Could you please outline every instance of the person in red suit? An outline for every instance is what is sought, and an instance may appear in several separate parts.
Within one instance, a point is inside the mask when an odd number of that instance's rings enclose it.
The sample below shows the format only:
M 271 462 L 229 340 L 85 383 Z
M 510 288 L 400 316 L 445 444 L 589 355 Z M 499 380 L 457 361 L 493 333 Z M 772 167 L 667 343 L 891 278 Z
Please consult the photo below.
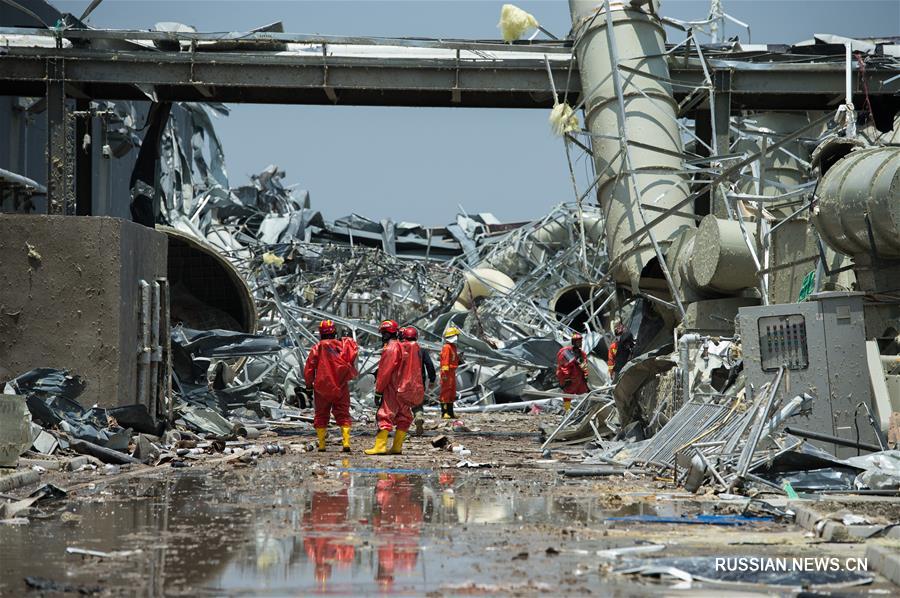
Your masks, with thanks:
M 587 382 L 588 375 L 587 356 L 581 347 L 583 339 L 581 334 L 575 332 L 571 338 L 571 344 L 559 350 L 557 357 L 557 363 L 556 374 L 560 388 L 567 394 L 584 394 L 590 391 Z M 571 407 L 571 398 L 563 398 L 564 411 L 568 411 Z

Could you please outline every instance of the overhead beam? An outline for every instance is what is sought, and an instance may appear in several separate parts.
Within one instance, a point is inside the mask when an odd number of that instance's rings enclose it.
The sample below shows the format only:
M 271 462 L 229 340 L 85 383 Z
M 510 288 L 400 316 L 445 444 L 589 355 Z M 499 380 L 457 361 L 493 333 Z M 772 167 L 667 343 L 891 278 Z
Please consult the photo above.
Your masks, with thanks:
M 273 52 L 202 52 L 124 51 L 9 47 L 0 56 L 0 95 L 45 96 L 48 59 L 65 58 L 67 82 L 92 99 L 146 99 L 146 94 L 135 86 L 153 87 L 159 101 L 219 101 L 235 103 L 338 104 L 348 105 L 549 108 L 553 103 L 544 57 L 521 52 L 493 60 L 473 43 L 468 51 L 442 53 L 438 58 L 410 57 L 401 52 L 386 52 L 380 56 L 344 56 Z M 817 110 L 831 107 L 840 100 L 845 81 L 842 63 L 758 63 L 736 60 L 707 60 L 712 73 L 728 72 L 731 110 L 754 109 Z M 677 100 L 681 101 L 696 88 L 707 85 L 698 62 L 670 59 L 670 75 Z M 570 72 L 568 55 L 556 53 L 549 62 L 557 91 L 574 102 L 581 92 L 577 68 Z M 868 95 L 899 103 L 896 84 L 882 84 L 897 73 L 885 68 L 866 67 Z

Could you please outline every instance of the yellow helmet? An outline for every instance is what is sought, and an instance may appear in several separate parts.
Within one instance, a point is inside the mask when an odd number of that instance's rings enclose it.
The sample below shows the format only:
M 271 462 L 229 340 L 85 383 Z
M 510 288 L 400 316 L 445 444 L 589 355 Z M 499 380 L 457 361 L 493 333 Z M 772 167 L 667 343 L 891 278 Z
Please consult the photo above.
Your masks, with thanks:
M 454 326 L 450 326 L 452 327 L 447 328 L 444 333 L 444 338 L 448 338 L 458 336 L 460 332 L 458 328 Z

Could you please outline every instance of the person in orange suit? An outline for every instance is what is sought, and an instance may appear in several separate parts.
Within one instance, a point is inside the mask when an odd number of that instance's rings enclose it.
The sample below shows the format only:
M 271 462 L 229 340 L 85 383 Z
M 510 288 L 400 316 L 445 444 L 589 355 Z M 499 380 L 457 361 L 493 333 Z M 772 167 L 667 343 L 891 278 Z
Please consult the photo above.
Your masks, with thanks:
M 457 395 L 457 389 L 456 372 L 461 362 L 457 347 L 459 332 L 458 328 L 450 326 L 444 333 L 444 343 L 440 357 L 440 380 L 441 384 L 440 395 L 441 410 L 443 419 L 455 419 L 454 406 Z

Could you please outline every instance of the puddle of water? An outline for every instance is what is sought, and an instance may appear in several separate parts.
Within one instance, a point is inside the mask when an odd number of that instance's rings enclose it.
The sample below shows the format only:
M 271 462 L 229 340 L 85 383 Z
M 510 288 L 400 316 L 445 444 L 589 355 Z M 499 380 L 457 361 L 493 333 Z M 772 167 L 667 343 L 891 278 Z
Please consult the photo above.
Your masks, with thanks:
M 351 594 L 386 592 L 421 593 L 462 584 L 531 579 L 557 583 L 563 572 L 584 571 L 574 577 L 578 583 L 603 584 L 592 551 L 619 546 L 623 542 L 580 542 L 578 551 L 565 551 L 554 557 L 543 552 L 557 540 L 556 526 L 599 522 L 610 516 L 642 514 L 679 515 L 678 503 L 637 504 L 615 511 L 604 510 L 599 499 L 563 497 L 551 487 L 501 481 L 473 473 L 416 474 L 334 471 L 312 485 L 297 472 L 261 468 L 212 476 L 188 472 L 163 480 L 130 480 L 111 488 L 101 488 L 81 500 L 63 503 L 70 521 L 64 523 L 59 512 L 45 511 L 47 519 L 35 518 L 25 526 L 0 526 L 0 593 L 22 591 L 24 576 L 32 575 L 64 582 L 120 588 L 143 584 L 148 594 L 334 593 Z M 143 549 L 142 554 L 118 560 L 86 558 L 64 553 L 69 546 L 104 551 Z M 513 561 L 512 556 L 525 551 L 530 556 Z

